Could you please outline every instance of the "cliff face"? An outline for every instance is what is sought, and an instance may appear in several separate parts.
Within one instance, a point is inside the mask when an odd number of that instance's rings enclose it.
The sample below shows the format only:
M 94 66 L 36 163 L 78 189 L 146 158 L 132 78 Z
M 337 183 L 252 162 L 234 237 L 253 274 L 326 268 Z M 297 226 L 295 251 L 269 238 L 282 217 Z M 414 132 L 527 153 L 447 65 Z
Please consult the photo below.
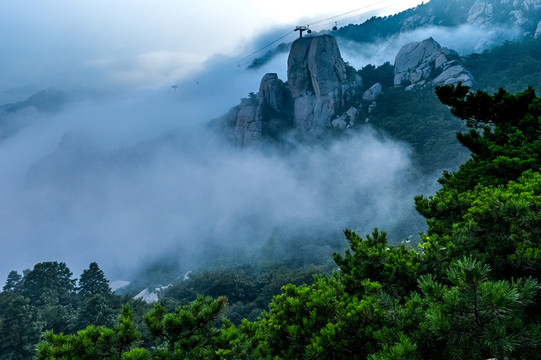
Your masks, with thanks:
M 259 90 L 257 94 L 253 94 L 248 98 L 241 101 L 240 105 L 233 108 L 226 114 L 215 121 L 219 126 L 224 128 L 224 132 L 231 142 L 238 146 L 242 147 L 251 146 L 259 144 L 266 138 L 274 138 L 278 137 L 280 133 L 284 133 L 293 128 L 293 103 L 289 87 L 274 73 L 268 73 L 261 79 Z
M 362 85 L 362 79 L 353 71 L 349 75 L 334 37 L 326 35 L 315 37 L 297 39 L 293 44 L 288 59 L 288 81 L 294 104 L 294 119 L 295 127 L 304 133 L 318 131 L 323 128 L 332 126 L 332 120 L 348 110 L 347 106 L 352 98 L 359 92 Z
M 344 128 L 352 125 L 357 119 L 358 112 L 353 103 L 353 98 L 361 92 L 362 80 L 353 68 L 348 69 L 342 58 L 335 38 L 327 35 L 297 39 L 292 45 L 288 60 L 288 80 L 286 84 L 273 73 L 265 75 L 261 80 L 259 92 L 232 109 L 218 121 L 224 123 L 226 135 L 238 146 L 250 146 L 261 143 L 263 139 L 278 137 L 286 131 L 293 130 L 301 136 L 319 132 L 327 127 L 339 127 Z

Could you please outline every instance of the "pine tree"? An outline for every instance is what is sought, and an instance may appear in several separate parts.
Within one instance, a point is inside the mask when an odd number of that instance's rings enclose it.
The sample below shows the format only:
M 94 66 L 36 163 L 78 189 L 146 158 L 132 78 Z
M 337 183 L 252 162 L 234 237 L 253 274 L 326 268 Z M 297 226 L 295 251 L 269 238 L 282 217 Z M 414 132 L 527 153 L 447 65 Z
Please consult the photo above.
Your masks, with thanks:
M 5 292 L 0 295 L 0 360 L 24 360 L 31 359 L 34 354 L 34 347 L 39 340 L 41 332 L 42 325 L 38 318 L 36 310 L 30 303 L 28 299 L 20 295 Z
M 111 290 L 109 286 L 109 280 L 105 276 L 102 270 L 101 270 L 96 262 L 92 262 L 88 269 L 84 270 L 79 280 L 79 293 L 84 297 L 91 297 L 95 295 L 102 295 L 106 296 L 111 294 Z
M 61 262 L 43 262 L 35 265 L 32 271 L 31 271 L 24 276 L 22 286 L 22 293 L 30 299 L 32 305 L 41 305 L 40 300 L 42 294 L 49 291 L 55 293 L 62 298 L 67 296 L 75 291 L 75 279 L 71 279 L 72 273 L 65 263 Z
M 8 275 L 6 282 L 6 283 L 3 288 L 3 291 L 9 291 L 14 292 L 19 290 L 22 278 L 22 276 L 16 271 L 11 271 Z

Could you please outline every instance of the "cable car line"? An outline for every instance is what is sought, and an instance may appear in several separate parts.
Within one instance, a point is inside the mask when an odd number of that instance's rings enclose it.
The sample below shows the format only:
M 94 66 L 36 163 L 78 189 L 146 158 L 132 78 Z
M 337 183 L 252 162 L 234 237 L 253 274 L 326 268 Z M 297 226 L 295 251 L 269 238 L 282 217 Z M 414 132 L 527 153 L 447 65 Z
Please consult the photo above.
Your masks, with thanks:
M 311 21 L 311 25 L 315 25 L 332 20 L 334 20 L 333 21 L 326 23 L 333 23 L 335 19 L 336 19 L 342 16 L 350 14 L 356 12 L 360 10 L 364 10 L 370 8 L 370 6 L 368 5 L 352 10 L 348 11 L 344 13 L 332 16 L 318 21 L 312 22 Z M 399 1 L 394 1 L 389 5 L 383 6 L 367 11 L 351 17 L 348 17 L 348 19 L 356 17 L 375 11 L 387 8 L 393 5 L 399 4 L 401 2 Z M 380 2 L 382 3 L 389 2 L 389 0 L 384 0 Z M 341 19 L 337 21 L 342 21 L 346 19 Z
M 248 58 L 256 54 L 272 45 L 288 36 L 292 34 L 295 30 L 289 32 L 288 33 L 276 40 L 268 44 L 254 52 L 249 55 L 246 56 L 239 60 L 237 61 L 240 63 L 247 59 Z
M 293 35 L 297 30 L 302 38 L 302 32 L 305 31 L 309 34 L 313 31 L 323 30 L 321 29 L 329 28 L 333 31 L 338 30 L 338 21 L 344 21 L 359 17 L 370 13 L 390 8 L 400 3 L 400 1 L 396 1 L 382 0 L 377 8 L 362 12 L 355 15 L 343 18 L 343 16 L 358 12 L 359 11 L 369 9 L 370 5 L 365 6 L 336 15 L 318 21 L 312 22 L 306 26 L 296 26 L 294 30 L 291 31 L 279 38 L 244 57 L 238 60 L 237 63 L 239 65 L 258 53 L 289 36 Z M 386 6 L 380 6 L 384 4 Z

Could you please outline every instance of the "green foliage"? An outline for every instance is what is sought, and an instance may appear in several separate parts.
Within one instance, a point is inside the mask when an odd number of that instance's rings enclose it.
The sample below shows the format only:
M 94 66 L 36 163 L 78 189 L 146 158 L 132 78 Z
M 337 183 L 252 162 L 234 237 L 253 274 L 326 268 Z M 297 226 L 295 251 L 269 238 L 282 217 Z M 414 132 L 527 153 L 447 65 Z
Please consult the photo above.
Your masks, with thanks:
M 111 294 L 111 290 L 109 286 L 109 282 L 106 278 L 102 270 L 101 270 L 96 262 L 92 262 L 87 270 L 84 270 L 79 280 L 79 293 L 84 297 L 90 297 L 96 295 L 102 295 L 106 296 Z
M 313 286 L 298 286 L 288 285 L 283 288 L 284 294 L 275 297 L 269 308 L 269 313 L 264 313 L 263 318 L 257 323 L 252 339 L 255 358 L 271 359 L 275 358 L 292 359 L 324 358 L 345 359 L 360 359 L 376 347 L 374 332 L 383 321 L 382 311 L 377 297 L 368 295 L 361 299 L 347 293 L 345 287 L 336 276 L 318 278 Z M 366 280 L 363 286 L 371 293 L 378 290 L 380 285 Z M 243 329 L 250 328 L 247 324 L 243 324 Z
M 22 280 L 22 276 L 16 271 L 11 271 L 8 275 L 6 282 L 3 288 L 3 291 L 8 291 L 15 292 L 19 290 L 21 283 Z
M 152 359 L 152 355 L 150 351 L 146 349 L 140 348 L 136 348 L 132 350 L 123 354 L 122 356 L 122 360 L 150 360 Z
M 88 325 L 113 327 L 120 311 L 120 300 L 118 296 L 111 294 L 109 287 L 100 287 L 106 295 L 99 294 L 91 296 L 89 292 L 84 291 L 77 293 L 75 287 L 75 280 L 71 279 L 72 273 L 64 263 L 53 262 L 37 263 L 33 270 L 25 272 L 24 278 L 13 270 L 8 276 L 4 290 L 0 295 L 0 326 L 1 330 L 0 341 L 6 348 L 4 354 L 12 354 L 13 358 L 20 358 L 13 352 L 18 352 L 25 359 L 30 358 L 42 332 L 48 330 L 55 333 L 70 334 L 75 334 L 78 329 L 85 329 Z M 107 284 L 108 283 L 96 264 L 90 268 L 98 271 L 93 273 L 99 276 L 85 276 L 92 273 L 86 271 L 82 282 L 84 289 L 94 289 L 99 287 L 93 287 L 95 283 Z M 98 279 L 97 283 L 93 279 Z
M 394 86 L 394 68 L 389 62 L 385 62 L 385 63 L 377 67 L 371 64 L 367 65 L 357 72 L 361 75 L 364 84 L 367 88 L 377 83 L 381 83 L 384 89 Z
M 217 358 L 216 353 L 220 339 L 220 331 L 214 327 L 214 323 L 227 303 L 223 296 L 215 300 L 209 297 L 199 296 L 191 304 L 177 308 L 174 313 L 167 314 L 160 304 L 156 304 L 155 308 L 145 316 L 145 322 L 152 335 L 161 340 L 157 353 L 160 359 L 210 359 Z M 225 324 L 230 326 L 230 322 Z
M 124 354 L 129 359 L 145 359 L 144 355 L 144 351 L 130 352 L 135 347 L 141 335 L 133 325 L 133 313 L 129 307 L 124 306 L 116 324 L 113 328 L 89 326 L 85 329 L 79 331 L 74 335 L 55 334 L 52 330 L 45 333 L 44 340 L 37 345 L 36 359 L 40 360 L 63 359 L 82 359 L 87 360 L 108 359 L 117 360 L 124 359 Z
M 400 334 L 399 341 L 391 345 L 385 344 L 383 349 L 374 354 L 369 355 L 368 358 L 370 360 L 415 360 L 419 359 L 419 357 L 417 349 L 417 345 L 410 340 L 406 335 Z
M 513 281 L 489 281 L 490 267 L 469 257 L 455 262 L 446 272 L 447 285 L 440 283 L 430 274 L 419 277 L 419 284 L 426 307 L 425 319 L 420 325 L 430 339 L 439 344 L 436 352 L 427 356 L 449 359 L 523 358 L 539 358 L 538 348 L 541 344 L 539 325 L 528 324 L 525 308 L 532 303 L 538 288 L 538 282 L 532 279 Z
M 20 295 L 9 292 L 0 293 L 0 360 L 23 360 L 30 359 L 34 353 L 34 347 L 40 337 L 42 327 L 42 323 L 39 321 L 37 312 L 28 299 Z
M 425 254 L 424 263 L 456 258 L 469 254 L 473 255 L 492 267 L 494 276 L 498 278 L 533 276 L 537 277 L 541 268 L 540 216 L 541 210 L 541 174 L 528 169 L 516 182 L 512 181 L 505 185 L 483 187 L 479 186 L 473 190 L 462 193 L 454 191 L 440 191 L 435 198 L 419 199 L 418 203 L 425 211 L 435 215 L 428 219 L 430 236 L 424 237 L 423 250 Z
M 297 285 L 313 283 L 313 274 L 330 272 L 330 266 L 302 265 L 292 264 L 288 265 L 262 264 L 258 266 L 239 266 L 192 273 L 189 279 L 177 282 L 160 294 L 160 299 L 164 305 L 173 302 L 172 306 L 167 306 L 167 310 L 172 310 L 179 305 L 186 305 L 195 299 L 200 294 L 216 298 L 224 295 L 228 300 L 229 306 L 224 309 L 223 315 L 228 317 L 234 323 L 239 325 L 243 318 L 253 321 L 260 317 L 263 310 L 267 309 L 269 303 L 275 295 L 279 294 L 283 285 L 289 283 Z
M 472 159 L 462 166 L 460 171 L 451 176 L 447 174 L 441 179 L 444 189 L 453 188 L 460 192 L 472 189 L 479 184 L 486 186 L 504 184 L 508 181 L 517 179 L 525 170 L 532 169 L 537 170 L 541 165 L 541 142 L 539 138 L 541 109 L 541 100 L 537 98 L 532 87 L 523 92 L 513 95 L 501 89 L 492 96 L 482 91 L 468 92 L 468 88 L 460 85 L 456 86 L 444 86 L 436 89 L 436 93 L 442 102 L 451 107 L 451 112 L 465 121 L 470 130 L 468 133 L 461 133 L 457 135 L 458 140 L 473 153 Z
M 367 279 L 380 283 L 385 291 L 397 297 L 405 296 L 416 287 L 420 259 L 419 255 L 414 249 L 403 244 L 399 246 L 392 246 L 387 243 L 386 233 L 375 229 L 372 235 L 366 235 L 366 239 L 362 239 L 353 232 L 346 230 L 345 235 L 349 245 L 344 257 L 335 252 L 334 259 L 340 270 L 340 277 L 349 293 L 358 294 L 363 289 L 362 284 Z
M 520 41 L 512 42 L 506 42 L 502 45 L 486 51 L 481 54 L 473 54 L 468 56 L 464 59 L 466 68 L 472 73 L 476 81 L 476 86 L 487 91 L 497 91 L 504 83 L 506 89 L 511 92 L 517 92 L 529 86 L 539 89 L 541 88 L 541 45 L 541 38 L 528 38 Z
M 106 296 L 97 294 L 90 297 L 85 298 L 79 308 L 77 313 L 76 326 L 77 329 L 82 329 L 90 325 L 111 327 L 115 322 L 118 312 L 119 307 L 116 302 L 111 296 Z
M 39 318 L 43 323 L 44 330 L 53 330 L 57 332 L 70 333 L 75 330 L 76 314 L 73 304 L 60 297 L 62 296 L 51 290 L 46 291 L 40 296 L 37 308 Z
M 346 78 L 349 81 L 354 81 L 358 78 L 356 69 L 347 62 L 345 62 Z
M 439 182 L 444 186 L 432 197 L 416 197 L 416 208 L 427 220 L 429 235 L 423 238 L 423 250 L 425 254 L 425 265 L 429 268 L 436 266 L 443 270 L 452 259 L 472 254 L 493 268 L 493 276 L 500 278 L 520 277 L 534 274 L 539 265 L 537 258 L 539 251 L 538 233 L 540 177 L 537 172 L 541 166 L 540 116 L 541 112 L 540 100 L 532 89 L 513 95 L 501 90 L 492 96 L 482 91 L 469 92 L 467 87 L 457 85 L 438 88 L 437 93 L 444 103 L 450 106 L 453 113 L 466 121 L 470 133 L 458 134 L 459 141 L 473 152 L 472 158 L 453 174 L 445 173 Z
M 35 265 L 32 271 L 25 275 L 23 281 L 23 295 L 29 298 L 33 305 L 40 305 L 43 303 L 41 299 L 42 294 L 49 291 L 63 297 L 72 293 L 75 291 L 75 279 L 71 279 L 72 273 L 64 262 L 43 262 Z

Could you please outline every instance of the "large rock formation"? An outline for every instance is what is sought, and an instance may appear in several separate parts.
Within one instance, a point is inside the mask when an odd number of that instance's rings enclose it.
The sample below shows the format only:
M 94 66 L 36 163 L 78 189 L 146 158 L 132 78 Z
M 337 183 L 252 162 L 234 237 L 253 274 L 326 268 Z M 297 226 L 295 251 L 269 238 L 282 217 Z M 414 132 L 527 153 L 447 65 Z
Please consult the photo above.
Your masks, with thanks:
M 407 91 L 416 86 L 456 84 L 461 81 L 464 85 L 473 86 L 473 76 L 458 62 L 459 56 L 455 51 L 442 47 L 432 37 L 419 42 L 411 43 L 402 47 L 395 58 L 394 81 L 395 86 L 406 86 Z
M 252 93 L 237 106 L 233 108 L 225 115 L 213 122 L 215 126 L 221 127 L 223 131 L 234 144 L 241 147 L 258 145 L 267 140 L 278 140 L 286 133 L 292 130 L 300 137 L 316 135 L 328 128 L 348 129 L 362 119 L 366 122 L 377 105 L 376 100 L 383 90 L 382 83 L 376 83 L 367 88 L 363 86 L 363 82 L 357 71 L 344 63 L 334 37 L 325 35 L 297 39 L 292 45 L 288 60 L 288 80 L 286 84 L 274 73 L 264 74 L 257 94 Z M 419 42 L 412 43 L 403 47 L 396 56 L 394 67 L 394 84 L 409 90 L 416 86 L 429 86 L 453 84 L 460 82 L 468 86 L 473 86 L 473 76 L 460 64 L 460 58 L 455 51 L 442 47 L 434 39 L 430 38 Z
M 292 127 L 292 104 L 291 93 L 288 86 L 274 73 L 269 73 L 262 78 L 258 94 L 251 94 L 249 98 L 242 100 L 240 105 L 233 108 L 218 121 L 224 123 L 225 127 L 225 131 L 229 138 L 237 145 L 242 147 L 249 146 L 259 143 L 264 134 L 269 137 L 275 136 L 279 133 L 287 130 Z
M 355 70 L 344 63 L 334 37 L 324 35 L 297 39 L 292 45 L 288 60 L 288 80 L 287 85 L 274 74 L 266 74 L 261 81 L 258 93 L 252 95 L 215 122 L 224 127 L 227 135 L 237 145 L 243 147 L 261 143 L 262 139 L 275 139 L 288 130 L 295 129 L 301 136 L 316 133 L 327 127 L 347 128 L 357 120 L 359 111 L 353 103 L 353 97 L 361 92 L 362 80 Z
M 478 25 L 482 25 L 494 22 L 493 4 L 489 1 L 477 0 L 474 4 L 470 9 L 468 13 L 467 22 L 471 24 Z
M 326 35 L 314 37 L 300 38 L 293 43 L 288 60 L 288 82 L 294 102 L 294 116 L 295 126 L 302 132 L 313 132 L 332 125 L 332 120 L 346 111 L 347 102 L 361 89 L 362 81 L 354 70 L 349 75 L 334 37 Z
M 485 25 L 497 22 L 510 21 L 516 26 L 524 28 L 525 30 L 531 27 L 529 23 L 533 20 L 535 20 L 535 11 L 541 8 L 541 0 L 476 0 L 475 2 L 468 12 L 467 23 L 478 25 Z M 498 13 L 499 19 L 496 19 L 494 7 L 499 9 Z M 531 30 L 526 32 L 531 34 Z

